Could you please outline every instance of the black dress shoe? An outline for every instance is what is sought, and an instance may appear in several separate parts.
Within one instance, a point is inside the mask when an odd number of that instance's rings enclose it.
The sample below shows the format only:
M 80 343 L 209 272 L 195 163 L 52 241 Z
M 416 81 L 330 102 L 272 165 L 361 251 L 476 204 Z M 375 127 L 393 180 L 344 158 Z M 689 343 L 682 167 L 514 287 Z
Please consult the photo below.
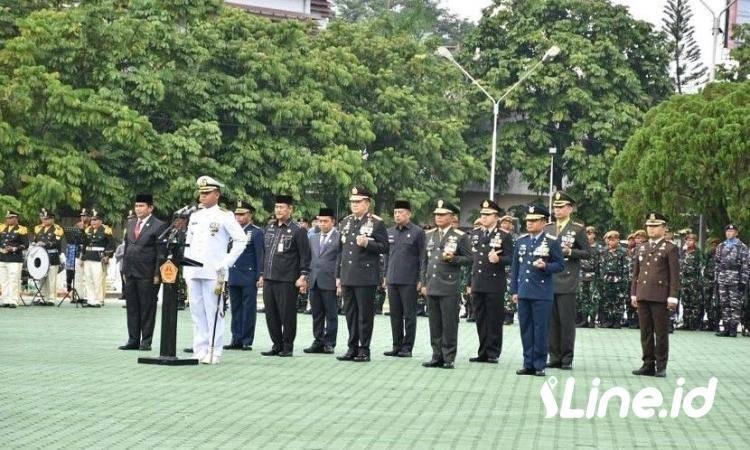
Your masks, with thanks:
M 275 356 L 279 355 L 280 351 L 273 349 L 270 350 L 261 352 L 261 355 L 264 356 Z
M 517 375 L 533 375 L 535 374 L 535 370 L 531 368 L 524 368 L 526 367 L 519 369 L 516 372 Z
M 330 346 L 324 346 L 323 351 L 324 354 L 333 354 L 334 352 L 334 347 Z
M 17 305 L 13 303 L 11 303 L 6 305 L 7 307 L 13 309 L 17 308 Z
M 476 322 L 476 318 L 472 317 L 468 317 L 470 318 L 467 318 L 467 322 Z
M 138 350 L 139 348 L 139 344 L 133 344 L 129 343 L 118 347 L 119 350 Z
M 545 370 L 543 369 L 539 369 L 541 370 L 536 370 L 534 373 L 535 376 L 543 377 L 546 376 Z
M 244 344 L 241 346 L 241 350 L 244 351 L 252 351 L 252 345 L 248 344 Z
M 657 370 L 653 373 L 654 378 L 655 377 L 659 377 L 662 378 L 666 377 L 666 368 L 661 369 Z
M 353 359 L 354 362 L 370 362 L 371 360 L 369 353 L 361 353 L 356 356 Z
M 293 351 L 280 351 L 282 352 L 278 352 L 278 356 L 281 357 L 292 357 L 293 355 Z
M 342 361 L 353 361 L 356 355 L 356 354 L 352 352 L 348 352 L 343 355 L 339 356 L 336 357 L 337 360 Z
M 565 364 L 561 364 L 560 369 L 565 370 L 572 370 L 572 363 L 563 363 Z
M 488 363 L 493 364 L 498 364 L 499 360 L 499 358 L 492 357 L 488 357 L 486 361 L 484 362 Z
M 387 351 L 383 353 L 385 357 L 386 356 L 393 357 L 397 357 L 399 353 L 399 351 L 397 350 L 390 350 L 392 351 Z
M 141 345 L 139 348 L 140 351 L 151 351 L 151 346 L 145 346 Z
M 725 337 L 729 336 L 729 334 L 728 330 L 723 330 L 725 331 L 720 331 L 715 333 L 715 335 L 721 337 Z
M 311 347 L 305 348 L 304 347 L 303 352 L 309 354 L 313 354 L 324 353 L 324 349 L 322 346 L 314 345 L 309 346 Z
M 183 351 L 184 353 L 188 353 L 192 354 L 193 352 L 193 351 L 192 347 L 187 347 L 189 348 L 184 348 Z
M 562 363 L 560 362 L 553 362 L 555 363 L 549 362 L 551 363 L 547 363 L 546 366 L 548 368 L 560 368 L 562 367 Z
M 442 366 L 443 369 L 454 369 L 454 363 L 452 362 L 445 362 Z
M 485 357 L 473 357 L 469 359 L 469 362 L 478 363 L 487 362 L 487 358 Z
M 242 349 L 242 345 L 237 343 L 233 343 L 233 344 L 224 345 L 223 348 L 223 349 L 228 350 L 238 350 Z
M 632 371 L 633 376 L 634 375 L 641 376 L 653 376 L 655 373 L 655 368 L 652 366 L 648 366 L 644 365 L 638 369 Z
M 444 363 L 442 360 L 440 360 L 432 359 L 432 360 L 425 362 L 421 363 L 423 367 L 432 368 L 442 367 Z
M 402 350 L 398 352 L 397 356 L 401 358 L 411 358 L 412 356 L 412 352 L 408 350 Z

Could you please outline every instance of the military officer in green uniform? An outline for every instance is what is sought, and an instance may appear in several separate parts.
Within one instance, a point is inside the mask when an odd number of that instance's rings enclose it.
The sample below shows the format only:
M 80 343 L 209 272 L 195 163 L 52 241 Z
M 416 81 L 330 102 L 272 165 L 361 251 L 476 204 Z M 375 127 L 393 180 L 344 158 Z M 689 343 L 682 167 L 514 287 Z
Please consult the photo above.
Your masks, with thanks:
M 423 363 L 423 367 L 439 367 L 453 369 L 457 350 L 457 339 L 460 305 L 459 291 L 462 274 L 462 268 L 471 264 L 472 256 L 468 236 L 462 231 L 452 225 L 452 219 L 460 210 L 455 206 L 439 200 L 433 212 L 436 228 L 427 232 L 425 239 L 425 249 L 422 259 L 421 282 L 421 292 L 427 299 L 432 356 L 430 361 Z
M 575 331 L 576 294 L 580 275 L 580 261 L 591 258 L 590 251 L 583 224 L 572 220 L 570 216 L 573 211 L 575 203 L 569 195 L 561 190 L 554 194 L 553 207 L 556 222 L 545 225 L 545 232 L 556 237 L 561 246 L 564 257 L 564 270 L 553 275 L 554 295 L 554 301 L 550 318 L 549 355 L 549 367 L 567 370 L 572 369 L 574 353 Z

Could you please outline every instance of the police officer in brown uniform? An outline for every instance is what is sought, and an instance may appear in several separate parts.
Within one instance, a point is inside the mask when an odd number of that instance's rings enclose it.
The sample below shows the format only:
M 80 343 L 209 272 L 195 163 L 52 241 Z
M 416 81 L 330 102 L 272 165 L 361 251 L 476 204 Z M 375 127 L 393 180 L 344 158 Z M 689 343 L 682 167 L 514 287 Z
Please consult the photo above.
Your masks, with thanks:
M 647 217 L 646 225 L 649 240 L 636 249 L 631 284 L 631 304 L 637 309 L 641 334 L 642 357 L 643 363 L 642 367 L 633 371 L 634 375 L 647 375 L 665 378 L 668 356 L 668 334 L 670 312 L 676 309 L 678 302 L 677 297 L 680 289 L 679 274 L 679 256 L 677 246 L 665 239 L 666 219 L 662 214 L 650 213 Z

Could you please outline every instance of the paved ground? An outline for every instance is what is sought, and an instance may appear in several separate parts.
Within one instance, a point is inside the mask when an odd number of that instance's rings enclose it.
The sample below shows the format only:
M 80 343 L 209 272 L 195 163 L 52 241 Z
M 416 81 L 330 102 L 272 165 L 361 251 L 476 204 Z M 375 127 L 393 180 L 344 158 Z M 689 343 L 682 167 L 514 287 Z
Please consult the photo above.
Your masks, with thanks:
M 254 352 L 227 352 L 221 366 L 164 367 L 135 364 L 140 352 L 121 352 L 115 348 L 126 341 L 125 312 L 116 301 L 101 309 L 78 309 L 66 303 L 60 308 L 28 307 L 0 310 L 0 427 L 3 447 L 131 447 L 332 448 L 595 448 L 658 447 L 746 449 L 750 440 L 750 338 L 718 338 L 706 332 L 678 332 L 673 336 L 669 375 L 667 379 L 639 378 L 628 374 L 639 365 L 639 343 L 636 330 L 579 330 L 575 369 L 572 373 L 548 372 L 561 378 L 553 392 L 561 405 L 563 384 L 571 374 L 578 381 L 572 405 L 585 408 L 593 378 L 601 378 L 600 392 L 619 385 L 634 395 L 647 385 L 660 389 L 670 406 L 679 376 L 686 378 L 685 390 L 706 385 L 713 375 L 719 380 L 714 407 L 706 416 L 695 420 L 688 417 L 639 419 L 631 412 L 625 419 L 617 416 L 619 401 L 613 401 L 605 417 L 588 419 L 546 418 L 540 390 L 547 379 L 515 376 L 521 355 L 518 325 L 507 327 L 503 356 L 500 365 L 468 364 L 477 343 L 473 324 L 461 322 L 456 370 L 424 369 L 418 364 L 430 356 L 426 319 L 420 318 L 414 359 L 390 359 L 380 355 L 391 346 L 388 316 L 376 316 L 373 363 L 361 364 L 339 362 L 327 355 L 304 356 L 300 349 L 311 342 L 310 316 L 300 315 L 296 355 L 293 359 L 265 358 L 258 353 L 270 345 L 262 314 Z M 190 344 L 189 313 L 180 313 L 178 348 Z M 339 334 L 339 351 L 344 347 L 346 331 Z

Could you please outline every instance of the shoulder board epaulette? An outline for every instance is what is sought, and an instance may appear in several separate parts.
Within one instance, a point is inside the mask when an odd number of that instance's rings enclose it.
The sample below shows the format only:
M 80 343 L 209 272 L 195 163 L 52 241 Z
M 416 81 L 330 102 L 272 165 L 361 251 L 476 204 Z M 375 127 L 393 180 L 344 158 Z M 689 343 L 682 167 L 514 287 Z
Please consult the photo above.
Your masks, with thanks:
M 554 226 L 555 224 L 555 222 L 549 222 L 545 224 L 545 228 L 547 227 Z
M 555 240 L 557 240 L 557 237 L 551 234 L 547 233 L 545 233 L 545 236 L 550 239 Z
M 40 225 L 36 225 L 34 229 L 34 233 L 37 234 L 43 229 L 43 225 L 39 224 Z
M 371 214 L 371 217 L 377 220 L 383 221 L 381 220 L 384 220 L 380 217 L 374 214 Z
M 7 226 L 4 224 L 0 224 L 0 232 L 2 232 L 6 230 Z
M 221 206 L 220 205 L 219 209 L 224 212 L 229 212 L 229 210 Z
M 465 232 L 459 229 L 455 229 L 456 234 L 461 235 L 465 235 Z
M 27 227 L 19 225 L 18 230 L 18 234 L 23 235 L 24 235 L 28 234 L 28 230 Z
M 573 221 L 572 223 L 575 225 L 582 227 L 584 227 L 584 224 L 580 222 Z
M 345 216 L 343 220 L 342 218 L 342 221 L 345 220 L 349 219 L 354 216 L 354 214 L 350 214 L 346 216 Z
M 104 233 L 108 235 L 112 235 L 113 233 L 113 232 L 110 226 L 105 225 L 103 226 L 104 230 Z
M 521 234 L 520 237 L 519 235 L 517 239 L 523 238 L 529 236 L 529 234 L 527 233 L 523 233 L 525 234 Z
M 57 224 L 54 225 L 55 234 L 56 236 L 61 237 L 64 235 L 64 228 L 61 226 Z
M 427 229 L 425 233 L 428 234 L 433 233 L 438 229 L 434 228 L 429 230 L 428 231 Z

